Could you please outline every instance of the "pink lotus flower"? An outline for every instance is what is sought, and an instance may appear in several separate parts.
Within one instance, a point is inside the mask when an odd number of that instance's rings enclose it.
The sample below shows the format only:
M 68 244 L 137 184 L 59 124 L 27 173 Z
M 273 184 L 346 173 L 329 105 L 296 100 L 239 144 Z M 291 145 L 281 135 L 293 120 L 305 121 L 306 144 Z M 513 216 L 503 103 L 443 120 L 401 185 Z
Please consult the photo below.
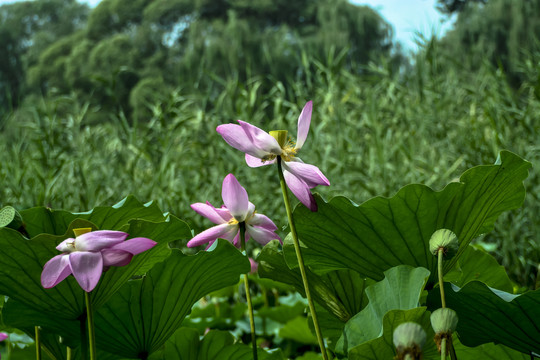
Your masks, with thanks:
M 281 239 L 275 232 L 277 229 L 276 225 L 266 216 L 255 211 L 255 206 L 249 201 L 247 192 L 239 183 L 233 174 L 228 174 L 223 181 L 222 190 L 222 198 L 225 205 L 220 208 L 213 207 L 209 202 L 203 203 L 196 203 L 191 205 L 192 209 L 217 225 L 204 231 L 197 235 L 187 243 L 187 247 L 195 247 L 207 243 L 209 244 L 207 249 L 219 238 L 223 238 L 233 243 L 236 247 L 240 248 L 240 230 L 239 223 L 244 222 L 246 227 L 246 242 L 251 237 L 256 241 L 263 245 L 274 239 Z
M 0 333 L 0 342 L 5 340 L 9 337 L 7 333 L 1 332 Z M 1 359 L 1 354 L 0 357 Z
M 84 292 L 91 292 L 97 285 L 104 269 L 111 266 L 124 266 L 130 263 L 132 257 L 151 248 L 157 244 L 152 240 L 140 237 L 124 241 L 129 236 L 126 232 L 107 230 L 102 230 L 85 233 L 74 238 L 68 238 L 58 245 L 56 249 L 64 253 L 54 257 L 45 264 L 41 277 L 41 283 L 44 288 L 52 288 L 72 273 Z
M 251 267 L 250 274 L 254 274 L 257 273 L 258 269 L 258 264 L 254 259 L 250 258 L 249 259 Z
M 245 153 L 246 162 L 251 167 L 256 167 L 273 164 L 279 155 L 282 160 L 283 174 L 288 187 L 297 198 L 301 202 L 312 211 L 317 211 L 317 205 L 309 189 L 319 185 L 329 186 L 330 182 L 316 166 L 304 163 L 300 158 L 296 157 L 297 152 L 301 149 L 308 135 L 312 111 L 312 101 L 308 101 L 304 107 L 298 119 L 298 127 L 297 142 L 287 141 L 287 131 L 270 132 L 272 135 L 244 121 L 238 120 L 240 125 L 226 124 L 218 126 L 217 131 L 229 145 Z

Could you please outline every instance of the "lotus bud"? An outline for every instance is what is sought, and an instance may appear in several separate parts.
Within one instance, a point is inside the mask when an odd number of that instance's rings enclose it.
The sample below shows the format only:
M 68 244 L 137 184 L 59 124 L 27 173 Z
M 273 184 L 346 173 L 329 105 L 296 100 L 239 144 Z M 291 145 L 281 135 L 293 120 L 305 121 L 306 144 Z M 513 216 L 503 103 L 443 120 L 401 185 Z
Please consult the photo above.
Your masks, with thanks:
M 435 231 L 431 237 L 429 243 L 430 252 L 434 255 L 437 256 L 440 248 L 442 248 L 444 257 L 447 260 L 452 258 L 457 252 L 459 248 L 459 244 L 457 236 L 451 230 L 445 229 L 440 229 Z
M 276 130 L 274 131 L 270 131 L 269 134 L 276 139 L 281 148 L 284 148 L 287 143 L 288 130 Z
M 431 323 L 434 330 L 436 334 L 443 333 L 448 333 L 450 334 L 454 332 L 457 326 L 458 321 L 458 317 L 456 312 L 449 308 L 441 308 L 434 311 L 431 315 Z
M 11 206 L 6 206 L 0 210 L 0 227 L 8 227 L 12 229 L 18 230 L 23 224 L 23 220 L 21 216 L 17 210 Z
M 426 333 L 422 327 L 418 324 L 413 322 L 406 322 L 397 326 L 393 333 L 393 341 L 397 351 L 397 359 L 403 359 L 407 358 L 416 359 L 421 359 L 422 349 L 426 341 Z

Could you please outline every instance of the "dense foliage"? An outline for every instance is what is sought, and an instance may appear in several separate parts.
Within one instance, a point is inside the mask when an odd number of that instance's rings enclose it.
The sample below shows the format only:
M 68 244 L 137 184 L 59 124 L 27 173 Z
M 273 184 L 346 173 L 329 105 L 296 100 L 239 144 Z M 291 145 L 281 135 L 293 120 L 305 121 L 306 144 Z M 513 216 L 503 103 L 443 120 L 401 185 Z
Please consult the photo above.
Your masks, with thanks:
M 447 34 L 443 42 L 445 48 L 452 59 L 469 71 L 477 71 L 488 61 L 492 66 L 502 68 L 515 88 L 530 75 L 525 73 L 530 70 L 527 62 L 538 62 L 537 55 L 540 48 L 540 1 L 521 1 L 491 0 L 484 3 L 468 2 L 464 9 L 458 15 L 454 29 Z
M 407 61 L 391 43 L 392 30 L 375 11 L 343 1 L 148 1 L 104 0 L 94 10 L 72 1 L 45 0 L 0 6 L 0 67 L 0 180 L 0 206 L 11 205 L 23 210 L 29 233 L 24 249 L 16 250 L 23 236 L 10 229 L 0 229 L 0 277 L 20 276 L 22 288 L 15 282 L 0 281 L 0 293 L 14 299 L 7 302 L 0 323 L 30 333 L 35 318 L 66 341 L 46 337 L 46 347 L 60 359 L 66 346 L 79 346 L 78 323 L 83 312 L 80 293 L 68 295 L 73 279 L 44 300 L 28 301 L 30 294 L 44 291 L 34 281 L 45 259 L 57 253 L 52 246 L 85 221 L 150 237 L 164 245 L 127 267 L 105 273 L 106 282 L 95 295 L 100 307 L 96 324 L 101 330 L 102 358 L 135 357 L 155 352 L 155 358 L 176 358 L 188 352 L 196 358 L 210 358 L 215 341 L 226 351 L 250 359 L 249 347 L 234 342 L 230 333 L 214 331 L 200 339 L 206 328 L 228 330 L 249 343 L 245 306 L 234 279 L 248 267 L 229 244 L 220 242 L 214 253 L 185 256 L 172 247 L 194 254 L 183 245 L 210 224 L 189 208 L 194 202 L 220 203 L 219 183 L 231 171 L 249 191 L 251 201 L 275 222 L 284 240 L 289 232 L 274 167 L 248 169 L 241 154 L 227 145 L 215 131 L 216 126 L 242 119 L 266 130 L 293 129 L 302 105 L 311 98 L 314 108 L 309 139 L 301 155 L 324 171 L 332 186 L 316 188 L 320 212 L 312 214 L 299 204 L 294 213 L 318 290 L 315 294 L 331 349 L 358 359 L 365 350 L 390 354 L 391 328 L 405 318 L 429 324 L 429 312 L 438 307 L 435 258 L 427 257 L 425 242 L 435 223 L 454 228 L 463 246 L 458 258 L 446 267 L 447 278 L 462 289 L 447 286 L 448 303 L 467 318 L 512 312 L 532 339 L 513 342 L 503 318 L 483 336 L 475 336 L 474 319 L 457 330 L 468 336 L 457 345 L 465 358 L 477 359 L 479 355 L 465 346 L 481 345 L 483 354 L 507 354 L 508 359 L 530 358 L 517 352 L 539 351 L 532 315 L 521 310 L 539 300 L 534 290 L 507 303 L 495 298 L 485 285 L 504 291 L 505 300 L 537 286 L 540 239 L 539 173 L 540 53 L 536 41 L 539 1 L 470 1 L 460 9 L 455 29 L 442 39 L 425 39 L 419 52 Z M 260 339 L 289 358 L 303 353 L 306 360 L 317 350 L 304 313 L 306 305 L 289 241 L 282 247 L 270 242 L 261 252 L 250 241 L 248 252 L 261 257 L 260 275 L 286 284 L 252 276 Z M 137 328 L 137 319 L 124 312 L 121 324 L 133 322 L 132 331 L 125 335 L 108 319 L 125 307 L 124 299 L 138 296 L 147 288 L 163 293 L 169 284 L 151 280 L 178 275 L 186 280 L 177 286 L 193 287 L 188 278 L 199 275 L 209 286 L 191 294 L 172 288 L 170 297 L 183 296 L 179 309 L 156 303 L 162 314 L 134 302 L 130 311 L 163 320 L 164 334 L 151 327 Z M 223 289 L 182 265 L 219 257 L 228 258 L 221 266 L 209 263 L 202 268 L 231 286 Z M 378 290 L 387 298 L 407 297 L 404 307 L 376 303 L 382 315 L 372 319 L 370 313 Z M 387 249 L 374 263 L 356 247 L 360 241 L 362 250 L 373 246 Z M 432 217 L 420 218 L 408 208 L 409 200 L 421 203 Z M 410 245 L 410 256 L 401 256 L 397 233 Z M 410 226 L 403 232 L 397 219 L 376 226 L 396 213 Z M 370 333 L 359 336 L 354 327 L 371 321 Z M 455 210 L 446 217 L 433 210 L 442 204 Z M 146 280 L 122 283 L 147 271 Z M 435 345 L 429 345 L 427 358 L 436 357 Z M 468 302 L 483 304 L 480 310 L 462 305 Z M 402 287 L 393 287 L 400 278 L 411 279 Z M 369 233 L 396 231 L 382 238 Z M 346 332 L 352 341 L 345 345 L 340 336 Z M 261 358 L 280 359 L 276 354 L 261 354 Z M 192 308 L 197 299 L 219 289 Z M 496 347 L 490 341 L 500 342 L 513 349 Z M 474 184 L 490 184 L 482 193 Z M 147 206 L 130 197 L 113 206 L 130 193 Z M 461 201 L 447 202 L 450 193 Z M 506 268 L 509 278 L 490 255 Z M 333 229 L 327 237 L 318 236 L 328 229 Z M 123 335 L 125 342 L 109 341 Z M 119 214 L 114 223 L 107 214 Z M 350 225 L 354 235 L 342 231 Z M 470 189 L 474 202 L 464 195 Z
M 6 76 L 5 85 L 12 97 L 25 98 L 27 102 L 35 101 L 36 96 L 76 94 L 79 99 L 101 107 L 103 117 L 109 112 L 122 111 L 144 121 L 149 115 L 146 106 L 162 98 L 176 88 L 204 91 L 216 96 L 222 89 L 217 79 L 245 82 L 254 74 L 264 74 L 276 81 L 302 81 L 305 77 L 305 67 L 311 67 L 309 59 L 325 60 L 330 52 L 344 52 L 342 65 L 354 72 L 360 72 L 359 65 L 390 54 L 392 30 L 373 9 L 351 5 L 346 0 L 288 1 L 168 1 L 150 1 L 104 0 L 88 14 L 88 9 L 72 1 L 41 0 L 42 6 L 56 9 L 63 16 L 53 16 L 39 9 L 29 8 L 19 4 L 1 6 L 5 15 L 0 20 L 0 30 L 6 33 L 6 64 L 0 71 Z M 42 43 L 40 27 L 47 28 L 52 21 L 57 28 L 72 28 L 59 34 L 55 31 L 48 32 L 48 41 Z M 27 16 L 39 12 L 44 19 L 30 20 L 20 15 L 22 8 Z M 11 23 L 20 23 L 25 31 L 19 31 Z M 28 42 L 39 45 L 27 48 Z

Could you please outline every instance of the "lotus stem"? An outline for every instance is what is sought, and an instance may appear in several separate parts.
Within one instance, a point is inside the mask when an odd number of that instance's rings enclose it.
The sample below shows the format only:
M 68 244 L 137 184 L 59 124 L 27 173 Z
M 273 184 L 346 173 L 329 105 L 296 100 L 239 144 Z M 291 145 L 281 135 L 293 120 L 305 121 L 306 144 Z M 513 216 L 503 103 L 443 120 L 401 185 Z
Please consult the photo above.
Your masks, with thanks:
M 256 360 L 258 359 L 257 351 L 256 336 L 254 317 L 252 302 L 250 293 L 250 289 L 248 279 L 248 272 L 244 276 L 244 283 L 249 316 L 251 333 L 251 338 L 253 354 L 253 359 Z M 246 232 L 245 222 L 239 222 L 240 233 L 240 237 L 241 251 L 245 253 L 245 230 Z M 247 251 L 246 256 L 247 258 Z
M 40 330 L 39 326 L 35 326 L 35 337 L 36 355 L 36 360 L 40 360 L 42 359 L 41 348 L 41 341 Z
M 444 248 L 439 248 L 437 253 L 438 261 L 438 275 L 440 292 L 441 298 L 441 302 L 442 308 L 446 308 L 445 294 L 444 290 L 443 271 L 443 264 Z M 447 339 L 443 337 L 441 344 L 441 359 L 444 360 L 446 359 L 446 349 L 448 344 L 448 351 L 452 360 L 458 360 L 453 346 L 453 342 L 451 340 L 447 345 Z
M 282 171 L 281 158 L 279 155 L 277 158 L 278 171 L 282 193 L 286 210 L 291 233 L 302 279 L 304 288 L 313 322 L 317 338 L 321 351 L 324 360 L 328 360 L 328 356 L 326 350 L 322 334 L 318 320 L 313 300 L 311 296 L 307 277 L 303 257 L 301 251 L 293 217 L 286 184 Z
M 441 298 L 441 300 L 442 308 L 446 308 L 445 294 L 444 291 L 443 270 L 443 262 L 444 250 L 443 248 L 439 248 L 438 253 L 438 275 Z
M 451 360 L 457 360 L 457 357 L 454 346 L 453 345 L 453 341 L 449 341 L 448 348 Z
M 88 337 L 90 354 L 90 360 L 97 360 L 96 353 L 95 333 L 94 326 L 94 319 L 92 305 L 91 297 L 91 293 L 85 291 L 85 298 L 87 314 L 88 333 Z
M 80 325 L 80 331 L 81 337 L 80 335 L 81 345 L 81 359 L 83 360 L 87 360 L 88 358 L 88 334 L 86 322 L 87 316 L 86 314 L 79 319 Z
M 447 351 L 446 346 L 447 340 L 444 336 L 441 341 L 441 360 L 446 360 L 446 353 Z

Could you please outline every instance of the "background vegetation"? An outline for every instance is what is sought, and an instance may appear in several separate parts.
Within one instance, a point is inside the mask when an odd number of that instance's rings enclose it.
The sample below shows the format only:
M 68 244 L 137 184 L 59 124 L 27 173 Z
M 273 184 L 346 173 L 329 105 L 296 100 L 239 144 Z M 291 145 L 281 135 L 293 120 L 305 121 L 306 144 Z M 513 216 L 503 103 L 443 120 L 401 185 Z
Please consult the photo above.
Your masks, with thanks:
M 316 189 L 326 197 L 345 195 L 360 203 L 376 195 L 389 196 L 408 183 L 423 183 L 438 190 L 471 166 L 494 163 L 500 149 L 511 150 L 534 164 L 526 185 L 528 192 L 523 208 L 500 218 L 495 231 L 479 241 L 504 264 L 519 287 L 535 287 L 540 241 L 539 197 L 540 117 L 540 0 L 440 1 L 440 10 L 458 14 L 455 28 L 442 39 L 420 38 L 421 50 L 407 58 L 392 41 L 392 28 L 374 10 L 343 1 L 227 0 L 104 0 L 93 10 L 72 0 L 41 0 L 0 6 L 0 151 L 4 159 L 0 162 L 0 204 L 24 208 L 39 205 L 83 211 L 100 204 L 114 204 L 129 193 L 143 200 L 156 200 L 162 208 L 192 223 L 196 232 L 209 225 L 189 208 L 190 203 L 208 200 L 220 205 L 220 183 L 226 174 L 233 171 L 260 209 L 282 226 L 286 226 L 274 168 L 248 169 L 241 153 L 227 146 L 215 130 L 216 125 L 242 119 L 268 130 L 287 129 L 295 136 L 296 120 L 306 100 L 314 100 L 312 129 L 300 156 L 310 163 L 317 164 L 333 185 Z

